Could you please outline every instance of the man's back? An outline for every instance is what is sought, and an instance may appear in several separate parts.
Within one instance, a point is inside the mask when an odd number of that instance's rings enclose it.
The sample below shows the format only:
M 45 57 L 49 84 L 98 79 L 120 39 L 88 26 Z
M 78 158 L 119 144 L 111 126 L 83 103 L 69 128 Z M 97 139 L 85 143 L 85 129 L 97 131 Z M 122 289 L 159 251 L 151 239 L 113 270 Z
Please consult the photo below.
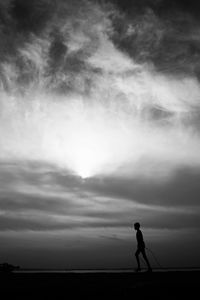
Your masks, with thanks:
M 139 249 L 140 248 L 145 248 L 145 243 L 144 243 L 142 231 L 139 229 L 138 229 L 136 233 L 136 237 Z

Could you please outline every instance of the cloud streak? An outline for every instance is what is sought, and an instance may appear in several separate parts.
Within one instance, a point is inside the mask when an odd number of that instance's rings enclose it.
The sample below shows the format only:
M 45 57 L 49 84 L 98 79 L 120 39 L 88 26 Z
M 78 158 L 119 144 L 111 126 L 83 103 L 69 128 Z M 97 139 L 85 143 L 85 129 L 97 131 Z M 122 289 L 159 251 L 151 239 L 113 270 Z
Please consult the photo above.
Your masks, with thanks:
M 34 171 L 31 165 L 29 173 L 27 169 L 12 166 L 9 173 L 1 170 L 1 177 L 6 178 L 7 186 L 2 182 L 0 186 L 1 197 L 0 198 L 0 209 L 1 231 L 45 231 L 53 231 L 58 232 L 67 230 L 71 231 L 84 229 L 103 230 L 108 227 L 112 233 L 118 228 L 123 228 L 127 231 L 134 219 L 141 220 L 144 227 L 158 229 L 170 229 L 199 228 L 199 209 L 198 192 L 198 183 L 199 179 L 198 174 L 192 176 L 188 174 L 181 173 L 174 182 L 169 183 L 168 186 L 157 183 L 134 180 L 130 181 L 111 178 L 100 182 L 94 179 L 83 182 L 80 179 L 65 175 L 61 175 L 59 171 L 47 172 L 44 181 L 44 172 L 39 173 L 38 168 Z M 186 185 L 186 190 L 181 187 Z M 188 185 L 188 177 L 191 181 Z

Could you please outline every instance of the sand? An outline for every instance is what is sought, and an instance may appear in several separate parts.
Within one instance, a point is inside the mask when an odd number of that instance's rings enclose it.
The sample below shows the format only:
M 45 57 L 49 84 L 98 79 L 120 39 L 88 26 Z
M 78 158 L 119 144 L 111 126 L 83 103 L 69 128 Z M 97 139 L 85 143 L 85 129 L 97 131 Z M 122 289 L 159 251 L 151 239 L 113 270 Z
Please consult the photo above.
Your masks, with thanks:
M 196 298 L 195 292 L 198 296 L 200 279 L 200 271 L 171 271 L 147 273 L 121 272 L 98 272 L 88 273 L 90 272 L 75 273 L 55 272 L 45 273 L 37 271 L 33 273 L 29 272 L 21 273 L 16 272 L 5 274 L 0 274 L 1 280 L 1 299 L 73 299 L 77 298 L 96 299 L 117 299 L 115 298 L 124 299 L 184 299 L 182 298 L 191 299 Z

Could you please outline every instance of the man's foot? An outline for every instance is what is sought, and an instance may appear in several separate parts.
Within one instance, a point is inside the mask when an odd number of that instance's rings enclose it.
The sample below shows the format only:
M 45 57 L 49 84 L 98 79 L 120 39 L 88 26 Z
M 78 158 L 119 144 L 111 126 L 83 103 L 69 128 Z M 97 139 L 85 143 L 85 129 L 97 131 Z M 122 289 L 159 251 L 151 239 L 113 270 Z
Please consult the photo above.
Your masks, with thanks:
M 152 271 L 151 267 L 150 269 L 149 267 L 147 270 L 148 273 L 151 273 Z
M 139 272 L 141 271 L 141 268 L 138 268 L 134 271 Z

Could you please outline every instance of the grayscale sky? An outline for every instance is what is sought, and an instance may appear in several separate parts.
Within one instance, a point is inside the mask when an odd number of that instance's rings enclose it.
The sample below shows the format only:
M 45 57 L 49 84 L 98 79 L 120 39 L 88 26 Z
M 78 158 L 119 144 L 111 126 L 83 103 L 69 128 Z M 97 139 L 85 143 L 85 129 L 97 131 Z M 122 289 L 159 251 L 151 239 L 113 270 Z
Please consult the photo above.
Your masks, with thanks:
M 200 5 L 193 1 L 148 0 L 110 1 L 68 0 L 0 0 L 0 219 L 0 262 L 7 262 L 29 268 L 133 268 L 136 264 L 134 255 L 136 244 L 133 223 L 137 221 L 141 224 L 147 247 L 152 250 L 161 264 L 166 267 L 200 267 L 200 151 Z M 157 267 L 154 258 L 148 253 L 152 266 Z

